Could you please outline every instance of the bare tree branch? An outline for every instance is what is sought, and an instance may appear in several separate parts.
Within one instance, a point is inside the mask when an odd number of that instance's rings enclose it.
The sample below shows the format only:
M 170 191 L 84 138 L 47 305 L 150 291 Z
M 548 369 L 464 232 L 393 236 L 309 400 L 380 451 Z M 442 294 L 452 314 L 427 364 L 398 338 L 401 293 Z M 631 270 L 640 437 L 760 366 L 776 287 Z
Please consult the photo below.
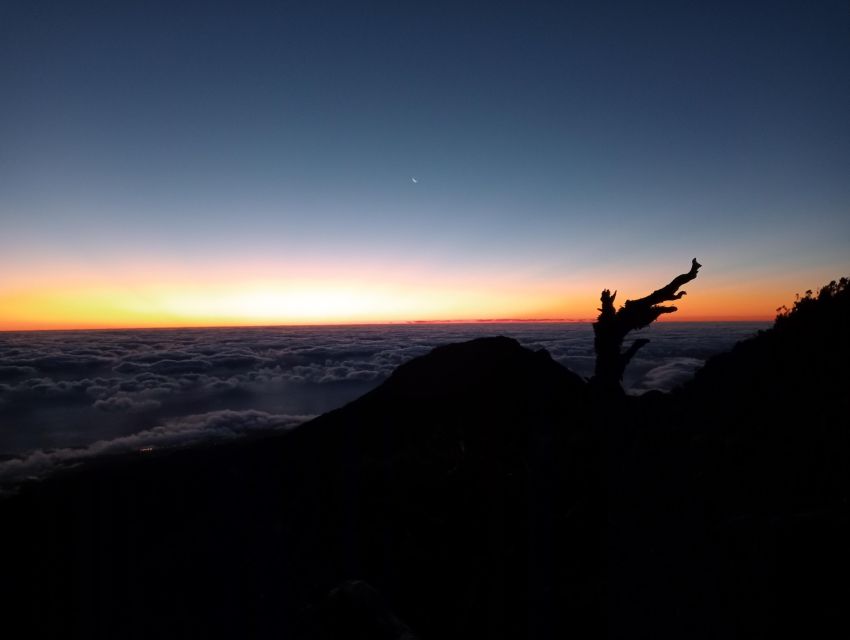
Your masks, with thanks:
M 686 291 L 678 291 L 680 287 L 696 278 L 701 266 L 694 257 L 689 271 L 674 278 L 669 284 L 638 300 L 627 300 L 621 308 L 615 311 L 614 301 L 616 297 L 616 291 L 612 295 L 608 289 L 602 291 L 600 314 L 594 324 L 596 360 L 594 381 L 605 386 L 619 387 L 625 368 L 639 349 L 650 341 L 643 339 L 635 340 L 626 351 L 622 352 L 623 341 L 629 332 L 646 327 L 662 315 L 677 311 L 677 306 L 663 306 L 662 302 L 678 300 L 686 295 Z

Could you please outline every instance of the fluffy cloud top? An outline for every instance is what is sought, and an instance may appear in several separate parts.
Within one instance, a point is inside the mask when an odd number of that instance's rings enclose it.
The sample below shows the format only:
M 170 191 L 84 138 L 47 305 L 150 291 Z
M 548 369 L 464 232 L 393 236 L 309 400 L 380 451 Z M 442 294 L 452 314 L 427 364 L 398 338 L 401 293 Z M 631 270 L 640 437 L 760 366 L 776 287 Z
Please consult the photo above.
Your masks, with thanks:
M 66 448 L 48 451 L 38 450 L 24 456 L 0 462 L 0 487 L 9 487 L 26 480 L 41 478 L 56 470 L 80 463 L 95 456 L 133 452 L 146 453 L 156 449 L 182 447 L 208 442 L 232 439 L 253 432 L 288 429 L 299 425 L 313 416 L 276 415 L 252 410 L 240 412 L 225 410 L 185 416 L 128 436 L 94 442 L 85 447 L 77 448 Z

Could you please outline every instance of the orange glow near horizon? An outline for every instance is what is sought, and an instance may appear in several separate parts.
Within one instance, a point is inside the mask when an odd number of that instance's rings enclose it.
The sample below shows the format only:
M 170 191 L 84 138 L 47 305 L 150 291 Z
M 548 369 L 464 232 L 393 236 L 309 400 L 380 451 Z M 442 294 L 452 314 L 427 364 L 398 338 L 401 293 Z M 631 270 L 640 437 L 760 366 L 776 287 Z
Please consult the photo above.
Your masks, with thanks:
M 298 277 L 284 281 L 236 276 L 211 278 L 211 282 L 188 278 L 148 282 L 123 274 L 120 279 L 101 276 L 95 279 L 68 275 L 55 277 L 56 282 L 20 282 L 0 289 L 0 330 L 88 329 L 386 323 L 493 320 L 502 319 L 550 321 L 565 320 L 589 321 L 595 317 L 602 280 L 614 280 L 609 274 L 589 282 L 523 282 L 508 278 L 474 278 L 447 280 L 406 273 L 377 282 L 373 273 L 343 279 Z M 666 321 L 772 320 L 777 306 L 791 303 L 794 291 L 774 285 L 743 288 L 705 278 L 689 285 L 690 295 L 678 302 L 679 312 L 662 318 Z M 641 279 L 632 275 L 620 290 L 618 301 L 650 292 Z
M 230 326 L 286 324 L 348 324 L 509 317 L 529 318 L 547 301 L 539 296 L 510 292 L 474 291 L 459 289 L 406 290 L 397 286 L 372 286 L 348 283 L 301 283 L 282 285 L 263 283 L 252 283 L 238 287 L 183 288 L 170 286 L 154 286 L 123 290 L 107 286 L 86 290 L 48 289 L 11 295 L 0 295 L 0 330 L 207 326 Z

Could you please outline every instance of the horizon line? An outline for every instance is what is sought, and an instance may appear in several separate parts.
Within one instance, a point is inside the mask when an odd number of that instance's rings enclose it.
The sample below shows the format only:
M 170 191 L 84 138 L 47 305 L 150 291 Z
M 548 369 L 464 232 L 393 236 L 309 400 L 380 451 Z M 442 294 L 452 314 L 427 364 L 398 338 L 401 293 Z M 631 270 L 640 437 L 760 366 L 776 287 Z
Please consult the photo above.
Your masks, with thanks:
M 151 326 L 95 326 L 24 328 L 0 329 L 0 333 L 67 332 L 78 331 L 117 331 L 218 329 L 249 329 L 339 327 L 398 326 L 502 324 L 593 324 L 597 318 L 550 318 L 530 319 L 508 318 L 456 319 L 382 321 L 372 322 L 289 323 L 257 324 L 231 324 Z M 734 317 L 730 318 L 670 319 L 659 320 L 660 324 L 735 323 L 773 323 L 775 318 Z

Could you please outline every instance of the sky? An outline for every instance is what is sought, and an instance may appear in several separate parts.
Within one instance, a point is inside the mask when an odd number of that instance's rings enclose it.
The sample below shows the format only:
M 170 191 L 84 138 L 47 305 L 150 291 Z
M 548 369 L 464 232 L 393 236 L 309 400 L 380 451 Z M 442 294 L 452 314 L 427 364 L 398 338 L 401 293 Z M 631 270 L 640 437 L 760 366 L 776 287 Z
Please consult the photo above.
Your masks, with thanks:
M 4 0 L 0 13 L 0 329 L 247 325 L 477 319 L 589 319 L 595 315 L 601 288 L 618 289 L 622 298 L 643 296 L 689 268 L 692 256 L 705 265 L 674 317 L 679 320 L 767 319 L 799 293 L 850 273 L 850 15 L 846 2 L 343 2 L 41 2 Z

